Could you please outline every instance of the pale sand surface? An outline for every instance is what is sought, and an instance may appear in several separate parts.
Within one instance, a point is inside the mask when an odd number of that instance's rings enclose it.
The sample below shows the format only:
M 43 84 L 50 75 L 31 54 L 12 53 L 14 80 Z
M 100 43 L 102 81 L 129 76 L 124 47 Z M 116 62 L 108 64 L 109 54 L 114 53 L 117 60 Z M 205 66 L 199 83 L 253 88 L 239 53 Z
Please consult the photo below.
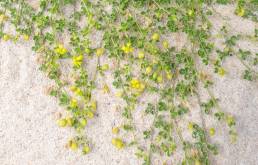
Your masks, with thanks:
M 94 143 L 93 150 L 88 156 L 81 156 L 81 154 L 67 150 L 64 146 L 68 139 L 73 135 L 73 131 L 69 129 L 60 129 L 56 124 L 56 112 L 62 112 L 63 108 L 59 106 L 56 100 L 45 94 L 45 89 L 53 83 L 40 71 L 36 62 L 36 56 L 31 50 L 31 43 L 20 43 L 16 44 L 1 41 L 0 44 L 0 164 L 3 165 L 136 165 L 141 164 L 135 157 L 131 149 L 117 151 L 111 144 L 111 129 L 114 124 L 121 122 L 121 114 L 115 109 L 120 104 L 119 100 L 115 99 L 113 92 L 109 95 L 96 91 L 94 97 L 99 101 L 98 106 L 98 117 L 91 121 L 87 129 L 87 133 Z M 224 65 L 226 70 L 230 70 L 225 77 L 212 76 L 215 80 L 215 85 L 213 91 L 216 97 L 220 98 L 222 109 L 231 113 L 237 118 L 237 128 L 239 135 L 237 143 L 233 145 L 230 144 L 225 127 L 221 124 L 215 124 L 214 119 L 206 118 L 206 126 L 215 126 L 218 131 L 213 139 L 213 141 L 219 144 L 219 155 L 212 158 L 215 165 L 258 165 L 258 82 L 249 82 L 241 78 L 241 72 L 245 69 L 235 57 L 231 57 L 226 60 Z M 233 27 L 232 32 L 252 34 L 256 25 L 250 21 L 244 20 L 232 15 L 232 7 L 218 7 L 218 11 L 230 18 L 229 22 Z M 258 52 L 258 47 L 251 43 L 241 42 L 240 47 L 249 48 L 254 52 Z M 218 30 L 222 23 L 219 18 L 211 18 Z M 105 79 L 107 84 L 112 84 L 112 76 L 110 70 Z M 207 94 L 203 92 L 201 97 L 205 100 Z M 199 119 L 198 112 L 193 118 Z

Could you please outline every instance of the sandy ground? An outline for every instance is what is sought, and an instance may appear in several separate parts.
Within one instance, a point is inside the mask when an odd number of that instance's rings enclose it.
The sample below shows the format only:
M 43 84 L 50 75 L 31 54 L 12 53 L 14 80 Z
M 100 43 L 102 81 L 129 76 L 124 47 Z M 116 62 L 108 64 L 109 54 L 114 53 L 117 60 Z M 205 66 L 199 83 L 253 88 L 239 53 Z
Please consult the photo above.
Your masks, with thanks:
M 99 102 L 98 107 L 98 116 L 90 123 L 87 131 L 94 142 L 93 152 L 86 156 L 82 156 L 78 153 L 66 150 L 64 146 L 70 136 L 73 135 L 73 131 L 68 129 L 59 129 L 55 122 L 55 114 L 64 110 L 58 104 L 56 100 L 46 95 L 44 89 L 53 83 L 39 70 L 36 61 L 36 56 L 31 50 L 31 42 L 15 44 L 1 41 L 0 44 L 0 147 L 0 164 L 3 165 L 102 165 L 138 165 L 141 163 L 133 156 L 133 152 L 130 148 L 119 152 L 111 145 L 111 129 L 113 125 L 121 120 L 120 115 L 115 109 L 119 103 L 113 96 L 104 95 L 98 91 L 95 95 Z M 237 143 L 231 146 L 224 126 L 219 124 L 214 124 L 213 120 L 208 118 L 206 120 L 207 126 L 215 126 L 218 131 L 213 141 L 219 144 L 220 154 L 212 158 L 215 165 L 258 165 L 258 82 L 249 82 L 241 78 L 241 73 L 244 69 L 241 63 L 234 57 L 230 57 L 224 64 L 226 70 L 230 70 L 224 78 L 214 76 L 215 84 L 213 91 L 217 97 L 221 99 L 221 105 L 224 110 L 233 114 L 237 120 L 237 128 L 239 135 Z M 237 33 L 244 33 L 251 34 L 254 32 L 255 24 L 232 15 L 232 7 L 218 7 L 218 11 L 230 17 L 229 23 L 234 27 L 239 27 L 231 30 Z M 248 48 L 258 53 L 258 47 L 250 43 L 242 42 L 239 47 Z M 218 29 L 223 22 L 219 18 L 211 18 Z M 110 85 L 112 81 L 112 77 L 111 72 L 107 74 L 105 81 Z M 202 98 L 206 98 L 205 92 L 202 92 Z

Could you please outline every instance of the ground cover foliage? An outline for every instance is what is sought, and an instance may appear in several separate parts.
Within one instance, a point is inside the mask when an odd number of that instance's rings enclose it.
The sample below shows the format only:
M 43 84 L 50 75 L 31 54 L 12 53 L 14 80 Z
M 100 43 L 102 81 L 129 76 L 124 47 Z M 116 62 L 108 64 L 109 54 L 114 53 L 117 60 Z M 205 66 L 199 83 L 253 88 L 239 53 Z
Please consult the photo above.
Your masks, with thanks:
M 84 131 L 88 126 L 88 121 L 93 120 L 98 108 L 98 100 L 91 95 L 96 88 L 97 77 L 105 77 L 106 71 L 111 71 L 113 76 L 113 87 L 117 89 L 116 96 L 124 101 L 124 105 L 119 108 L 124 122 L 109 129 L 114 133 L 111 142 L 117 149 L 135 148 L 135 154 L 146 165 L 155 164 L 152 160 L 157 159 L 165 165 L 174 154 L 180 151 L 182 158 L 175 163 L 185 165 L 205 165 L 212 164 L 210 157 L 219 153 L 219 148 L 209 140 L 217 133 L 214 127 L 209 128 L 205 126 L 205 116 L 209 115 L 217 120 L 217 123 L 227 127 L 229 137 L 233 143 L 237 140 L 236 121 L 234 117 L 221 108 L 219 98 L 215 97 L 211 90 L 213 83 L 212 76 L 206 70 L 200 69 L 200 65 L 212 69 L 214 76 L 224 77 L 230 70 L 224 70 L 223 63 L 227 58 L 237 58 L 245 68 L 241 76 L 248 81 L 257 81 L 258 52 L 242 49 L 238 46 L 238 42 L 245 40 L 257 44 L 258 28 L 254 30 L 253 35 L 237 34 L 232 34 L 225 18 L 225 24 L 217 33 L 212 32 L 213 24 L 209 18 L 214 15 L 222 16 L 215 9 L 215 5 L 235 5 L 234 15 L 257 22 L 258 0 L 252 0 L 147 0 L 101 0 L 97 1 L 81 0 L 39 0 L 37 8 L 24 0 L 5 0 L 0 2 L 0 36 L 3 41 L 11 41 L 15 42 L 33 40 L 32 48 L 39 57 L 39 67 L 56 84 L 49 89 L 49 94 L 59 100 L 59 104 L 66 110 L 66 115 L 61 115 L 57 122 L 60 127 L 70 127 L 75 129 L 75 136 L 68 140 L 67 146 L 73 150 L 81 150 L 83 154 L 88 154 L 96 141 L 88 139 Z M 139 129 L 137 124 L 136 109 L 142 98 L 149 95 L 156 97 L 147 101 L 141 110 L 148 121 L 147 128 Z M 199 104 L 200 119 L 198 123 L 187 118 L 194 111 L 188 102 L 195 98 Z M 178 34 L 186 40 L 182 46 L 175 45 L 173 41 L 167 36 Z M 209 95 L 209 100 L 201 100 L 199 92 L 202 87 Z M 69 73 L 65 73 L 62 68 L 63 60 L 70 61 Z M 111 69 L 110 64 L 101 62 L 101 58 L 110 58 L 114 63 L 115 67 Z M 98 33 L 102 34 L 102 38 L 96 48 L 96 40 L 91 38 Z M 110 86 L 104 83 L 101 87 L 104 93 L 110 94 Z M 94 71 L 88 69 L 87 66 L 94 58 L 96 62 Z M 6 31 L 6 25 L 16 28 L 14 33 Z M 219 46 L 213 41 L 218 38 L 222 41 Z M 191 134 L 190 138 L 184 138 L 185 133 Z M 179 125 L 183 122 L 184 126 Z

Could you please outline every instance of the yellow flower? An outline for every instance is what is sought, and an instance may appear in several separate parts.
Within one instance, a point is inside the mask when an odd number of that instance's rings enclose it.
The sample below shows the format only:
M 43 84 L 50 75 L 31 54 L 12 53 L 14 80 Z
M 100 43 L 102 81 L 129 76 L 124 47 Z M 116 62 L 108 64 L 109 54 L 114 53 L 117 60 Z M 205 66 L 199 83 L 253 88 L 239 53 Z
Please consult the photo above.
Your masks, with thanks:
M 153 41 L 157 41 L 161 38 L 160 37 L 158 33 L 154 33 L 151 38 L 152 38 Z
M 31 38 L 29 36 L 25 34 L 24 36 L 23 34 L 23 38 L 26 42 L 27 41 Z
M 83 154 L 88 154 L 90 151 L 90 147 L 87 145 L 85 145 L 82 150 Z
M 79 96 L 82 96 L 83 95 L 83 91 L 81 89 L 77 88 L 75 91 L 75 94 Z
M 0 14 L 0 23 L 1 23 L 7 20 L 8 18 L 6 15 L 2 14 Z
M 7 41 L 11 38 L 10 35 L 6 34 L 3 36 L 3 40 L 6 41 Z
M 76 95 L 81 96 L 83 95 L 83 93 L 81 89 L 76 87 L 77 86 L 72 86 L 71 85 L 70 90 L 76 94 Z
M 67 124 L 68 126 L 72 126 L 74 123 L 74 119 L 72 117 L 68 117 L 67 119 L 66 117 Z
M 169 44 L 168 41 L 163 41 L 162 44 L 165 49 L 168 49 L 169 48 Z
M 77 87 L 75 86 L 71 86 L 70 89 L 73 93 L 74 92 L 77 90 Z
M 113 135 L 114 134 L 118 134 L 119 132 L 120 131 L 118 127 L 114 127 L 112 130 Z
M 82 65 L 83 59 L 83 55 L 78 55 L 80 56 L 73 56 L 73 65 L 76 67 L 80 67 Z
M 96 51 L 96 55 L 98 56 L 102 56 L 104 53 L 105 49 L 103 48 L 98 48 Z
M 120 91 L 116 93 L 115 96 L 120 98 L 121 96 L 122 98 L 123 93 L 124 92 Z
M 63 55 L 67 53 L 67 49 L 65 48 L 64 47 L 62 44 L 60 44 L 55 48 L 55 52 L 58 54 Z
M 141 92 L 145 89 L 145 85 L 138 80 L 136 79 L 132 79 L 130 82 L 130 87 L 139 91 L 140 92 Z
M 226 72 L 223 68 L 219 68 L 218 70 L 218 74 L 221 76 L 224 76 Z
M 107 71 L 109 69 L 109 65 L 108 64 L 104 64 L 101 68 L 102 71 Z
M 91 119 L 94 117 L 94 113 L 90 111 L 87 111 L 86 114 L 87 117 Z
M 74 151 L 78 149 L 78 145 L 74 140 L 70 140 L 69 142 L 69 146 L 73 151 L 74 149 Z
M 112 140 L 112 144 L 118 149 L 120 149 L 124 148 L 124 142 L 119 138 L 113 138 Z
M 216 135 L 215 134 L 215 129 L 214 128 L 210 128 L 209 130 L 209 134 L 212 136 Z
M 96 111 L 97 107 L 97 102 L 96 101 L 92 101 L 91 103 L 91 107 L 94 112 Z
M 245 12 L 244 8 L 240 7 L 239 7 L 236 12 L 237 15 L 241 17 L 244 16 Z
M 188 125 L 188 129 L 191 131 L 193 131 L 193 123 L 190 122 Z
M 70 106 L 73 108 L 76 108 L 78 105 L 78 103 L 76 99 L 72 99 L 70 102 Z
M 139 80 L 135 79 L 132 79 L 130 83 L 130 85 L 132 88 L 139 89 L 140 88 L 140 84 L 141 84 Z
M 83 118 L 80 120 L 80 124 L 83 129 L 87 124 L 87 120 Z
M 144 52 L 140 51 L 138 54 L 138 58 L 141 59 L 143 59 L 145 56 Z
M 110 90 L 107 84 L 106 83 L 103 87 L 103 92 L 105 93 L 109 93 L 110 91 Z
M 160 83 L 162 83 L 163 79 L 162 75 L 159 75 L 157 78 L 157 82 Z
M 168 72 L 166 74 L 166 78 L 169 80 L 171 80 L 173 77 L 172 73 Z
M 145 73 L 148 74 L 150 74 L 152 71 L 152 67 L 148 66 L 146 69 Z
M 128 54 L 133 52 L 133 47 L 132 49 L 131 43 L 127 43 L 126 45 L 122 46 L 122 50 L 123 50 L 125 54 Z
M 235 124 L 235 120 L 233 116 L 227 116 L 226 119 L 227 124 L 230 126 L 234 125 Z
M 67 124 L 67 120 L 65 119 L 61 119 L 57 121 L 58 126 L 63 127 L 65 127 Z

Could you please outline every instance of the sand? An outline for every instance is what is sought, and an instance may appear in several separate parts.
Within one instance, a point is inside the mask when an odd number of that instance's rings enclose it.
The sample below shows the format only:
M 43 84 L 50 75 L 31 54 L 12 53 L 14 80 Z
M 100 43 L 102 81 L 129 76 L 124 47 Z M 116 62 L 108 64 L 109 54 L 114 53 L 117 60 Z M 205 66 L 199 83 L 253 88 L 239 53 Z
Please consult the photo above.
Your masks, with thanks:
M 113 94 L 104 94 L 99 91 L 95 91 L 94 97 L 99 101 L 98 106 L 98 116 L 90 122 L 87 131 L 94 143 L 93 150 L 89 155 L 83 156 L 79 153 L 69 151 L 64 147 L 68 139 L 73 135 L 73 131 L 69 129 L 60 129 L 56 124 L 56 112 L 63 112 L 63 108 L 59 106 L 57 101 L 46 94 L 45 89 L 53 83 L 39 70 L 39 66 L 36 62 L 37 55 L 31 51 L 31 42 L 26 43 L 22 42 L 14 43 L 1 41 L 0 44 L 0 148 L 0 164 L 3 165 L 103 165 L 139 165 L 140 163 L 134 155 L 132 149 L 126 149 L 118 152 L 111 144 L 111 129 L 113 125 L 121 121 L 120 113 L 115 108 L 121 103 L 115 98 Z M 231 145 L 225 127 L 221 124 L 214 124 L 213 119 L 205 118 L 207 126 L 214 126 L 218 131 L 212 141 L 219 144 L 219 155 L 212 157 L 213 165 L 258 165 L 258 83 L 246 81 L 241 78 L 241 74 L 244 68 L 240 62 L 234 57 L 229 57 L 224 64 L 226 70 L 230 70 L 224 78 L 214 76 L 215 84 L 212 90 L 216 97 L 220 98 L 222 109 L 231 113 L 237 118 L 237 128 L 239 136 L 236 144 Z M 233 6 L 222 7 L 218 5 L 217 10 L 230 18 L 229 22 L 232 26 L 232 32 L 241 33 L 252 34 L 256 25 L 250 21 L 242 19 L 233 15 Z M 252 43 L 244 42 L 240 42 L 239 47 L 248 48 L 255 52 L 258 52 L 258 47 Z M 217 17 L 212 19 L 218 29 L 222 24 L 222 20 Z M 112 77 L 111 72 L 108 72 L 105 80 L 107 84 L 112 84 Z M 201 98 L 207 98 L 207 94 L 203 92 Z

